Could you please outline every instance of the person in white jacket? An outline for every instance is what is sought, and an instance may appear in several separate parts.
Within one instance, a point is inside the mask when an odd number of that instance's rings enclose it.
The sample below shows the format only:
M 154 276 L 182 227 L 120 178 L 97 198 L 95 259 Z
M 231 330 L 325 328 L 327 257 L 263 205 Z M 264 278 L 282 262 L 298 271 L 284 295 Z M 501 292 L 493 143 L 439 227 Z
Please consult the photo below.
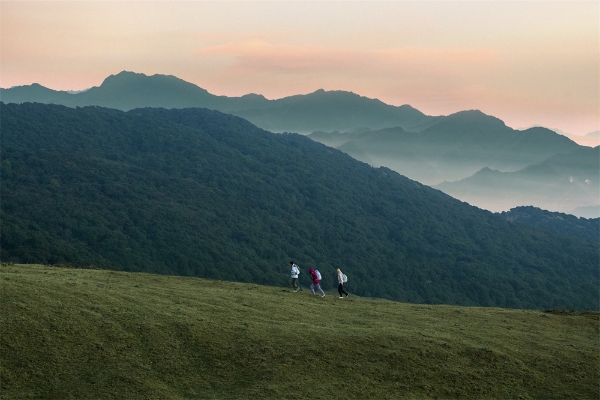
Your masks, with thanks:
M 297 281 L 300 271 L 297 265 L 292 261 L 290 261 L 291 273 L 293 291 L 296 292 L 300 289 L 299 284 L 298 286 Z
M 339 298 L 343 298 L 343 293 L 346 297 L 349 295 L 344 289 L 344 284 L 347 279 L 346 277 L 339 268 L 336 271 L 338 279 L 339 284 L 338 287 Z

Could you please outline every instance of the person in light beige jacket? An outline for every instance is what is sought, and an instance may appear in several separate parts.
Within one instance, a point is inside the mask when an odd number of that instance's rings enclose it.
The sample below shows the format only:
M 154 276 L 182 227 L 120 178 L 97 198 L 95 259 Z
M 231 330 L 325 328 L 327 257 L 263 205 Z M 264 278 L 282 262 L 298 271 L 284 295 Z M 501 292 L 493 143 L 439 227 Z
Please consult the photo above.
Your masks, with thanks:
M 339 268 L 336 271 L 338 279 L 339 284 L 338 287 L 339 298 L 343 298 L 344 294 L 347 298 L 349 294 L 344 290 L 344 284 L 347 280 L 346 275 L 345 276 Z

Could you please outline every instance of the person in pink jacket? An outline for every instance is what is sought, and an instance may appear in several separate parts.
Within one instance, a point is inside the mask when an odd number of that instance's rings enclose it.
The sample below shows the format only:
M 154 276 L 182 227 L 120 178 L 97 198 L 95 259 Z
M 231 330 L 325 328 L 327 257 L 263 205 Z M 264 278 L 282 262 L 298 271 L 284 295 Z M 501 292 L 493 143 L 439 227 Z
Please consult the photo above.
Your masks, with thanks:
M 315 289 L 316 289 L 321 293 L 321 297 L 324 298 L 325 294 L 320 285 L 320 281 L 319 277 L 313 268 L 310 268 L 309 271 L 310 276 L 313 283 L 310 286 L 311 291 L 311 295 L 315 295 Z

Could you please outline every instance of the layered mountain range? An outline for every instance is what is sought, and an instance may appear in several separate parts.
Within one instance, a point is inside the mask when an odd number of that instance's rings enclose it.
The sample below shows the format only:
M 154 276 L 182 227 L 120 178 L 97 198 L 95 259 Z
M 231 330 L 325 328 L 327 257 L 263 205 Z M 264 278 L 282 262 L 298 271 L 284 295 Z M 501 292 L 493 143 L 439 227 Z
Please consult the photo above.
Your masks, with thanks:
M 293 260 L 302 268 L 301 285 L 309 284 L 305 271 L 312 266 L 322 271 L 325 290 L 335 287 L 335 269 L 339 267 L 350 277 L 348 288 L 355 295 L 380 297 L 408 302 L 532 308 L 598 309 L 598 243 L 581 237 L 560 235 L 506 220 L 503 216 L 473 207 L 384 167 L 375 168 L 299 134 L 275 134 L 262 130 L 241 118 L 201 108 L 174 109 L 144 108 L 126 112 L 97 106 L 72 108 L 57 105 L 0 103 L 2 196 L 0 257 L 4 262 L 59 263 L 289 286 L 288 261 Z
M 51 90 L 36 84 L 0 90 L 0 99 L 6 103 L 41 102 L 77 107 L 96 105 L 125 111 L 145 107 L 179 108 L 202 107 L 221 111 L 242 117 L 262 128 L 275 132 L 296 132 L 306 134 L 312 139 L 341 150 L 355 158 L 374 166 L 385 166 L 421 183 L 434 186 L 459 199 L 492 211 L 505 211 L 513 207 L 529 205 L 589 218 L 600 218 L 600 198 L 598 186 L 598 159 L 589 148 L 584 148 L 565 136 L 543 127 L 516 130 L 507 126 L 499 119 L 476 110 L 465 111 L 446 116 L 428 116 L 408 105 L 396 107 L 349 92 L 320 90 L 306 95 L 299 95 L 273 100 L 254 94 L 238 97 L 216 96 L 195 85 L 172 76 L 158 75 L 148 76 L 131 72 L 123 72 L 105 79 L 101 86 L 77 93 Z M 571 167 L 570 156 L 577 165 Z M 578 159 L 580 153 L 590 155 Z
M 599 176 L 600 166 L 600 148 L 581 147 L 566 153 L 560 153 L 549 157 L 542 162 L 530 165 L 514 172 L 503 172 L 486 167 L 470 177 L 456 182 L 445 182 L 435 187 L 455 197 L 489 210 L 501 211 L 522 205 L 535 205 L 543 209 L 564 211 L 590 218 L 598 218 L 597 210 L 589 206 L 597 204 L 600 194 Z
M 581 147 L 572 141 L 545 128 L 533 128 L 523 131 L 515 130 L 507 126 L 500 120 L 476 110 L 472 110 L 437 118 L 429 127 L 419 132 L 408 132 L 399 127 L 355 133 L 325 132 L 316 132 L 309 135 L 312 139 L 340 149 L 358 159 L 373 165 L 384 165 L 424 184 L 432 185 L 467 177 L 486 167 L 506 171 L 515 171 L 564 151 L 570 151 Z
M 251 94 L 239 97 L 216 96 L 197 86 L 173 76 L 161 75 L 148 76 L 137 73 L 124 71 L 118 74 L 107 77 L 100 86 L 76 93 L 52 90 L 36 84 L 5 89 L 0 89 L 0 100 L 6 103 L 38 102 L 48 104 L 59 104 L 71 107 L 95 105 L 127 111 L 132 109 L 148 107 L 181 108 L 199 107 L 212 109 L 243 117 L 259 127 L 274 132 L 285 132 L 309 133 L 320 130 L 347 130 L 367 127 L 374 129 L 397 126 L 409 129 L 425 126 L 436 117 L 430 117 L 407 105 L 397 107 L 386 104 L 376 99 L 370 99 L 350 92 L 319 90 L 311 94 L 291 96 L 275 100 L 268 100 L 263 95 Z
M 312 139 L 339 149 L 360 160 L 375 166 L 386 166 L 410 178 L 439 189 L 456 198 L 485 209 L 498 212 L 505 211 L 518 206 L 534 206 L 557 212 L 563 212 L 586 218 L 598 218 L 600 214 L 600 147 L 591 148 L 579 145 L 565 137 L 545 128 L 537 127 L 521 131 L 507 127 L 502 121 L 477 111 L 465 111 L 445 117 L 441 117 L 430 127 L 420 132 L 408 132 L 399 127 L 359 132 L 315 132 L 309 135 Z

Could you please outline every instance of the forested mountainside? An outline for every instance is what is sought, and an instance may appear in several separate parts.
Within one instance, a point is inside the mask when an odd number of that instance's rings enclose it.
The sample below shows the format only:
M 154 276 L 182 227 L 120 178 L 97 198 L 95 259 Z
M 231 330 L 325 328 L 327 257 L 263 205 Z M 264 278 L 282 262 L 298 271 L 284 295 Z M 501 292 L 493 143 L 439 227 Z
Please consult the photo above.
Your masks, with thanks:
M 91 264 L 102 267 L 289 286 L 288 261 L 293 259 L 304 270 L 314 266 L 323 272 L 325 289 L 334 285 L 332 272 L 340 266 L 349 277 L 348 289 L 356 294 L 411 302 L 534 308 L 598 309 L 598 242 L 563 237 L 507 221 L 503 217 L 470 206 L 385 168 L 375 168 L 298 134 L 274 134 L 258 128 L 240 118 L 204 109 L 137 109 L 127 112 L 97 107 L 71 108 L 54 105 L 1 103 L 0 108 L 2 167 L 2 228 L 1 259 L 6 262 Z M 300 282 L 308 284 L 305 272 Z
M 500 213 L 502 217 L 509 221 L 531 226 L 563 236 L 579 237 L 596 242 L 600 242 L 600 218 L 586 219 L 567 214 L 547 211 L 531 206 L 515 207 L 509 211 Z

